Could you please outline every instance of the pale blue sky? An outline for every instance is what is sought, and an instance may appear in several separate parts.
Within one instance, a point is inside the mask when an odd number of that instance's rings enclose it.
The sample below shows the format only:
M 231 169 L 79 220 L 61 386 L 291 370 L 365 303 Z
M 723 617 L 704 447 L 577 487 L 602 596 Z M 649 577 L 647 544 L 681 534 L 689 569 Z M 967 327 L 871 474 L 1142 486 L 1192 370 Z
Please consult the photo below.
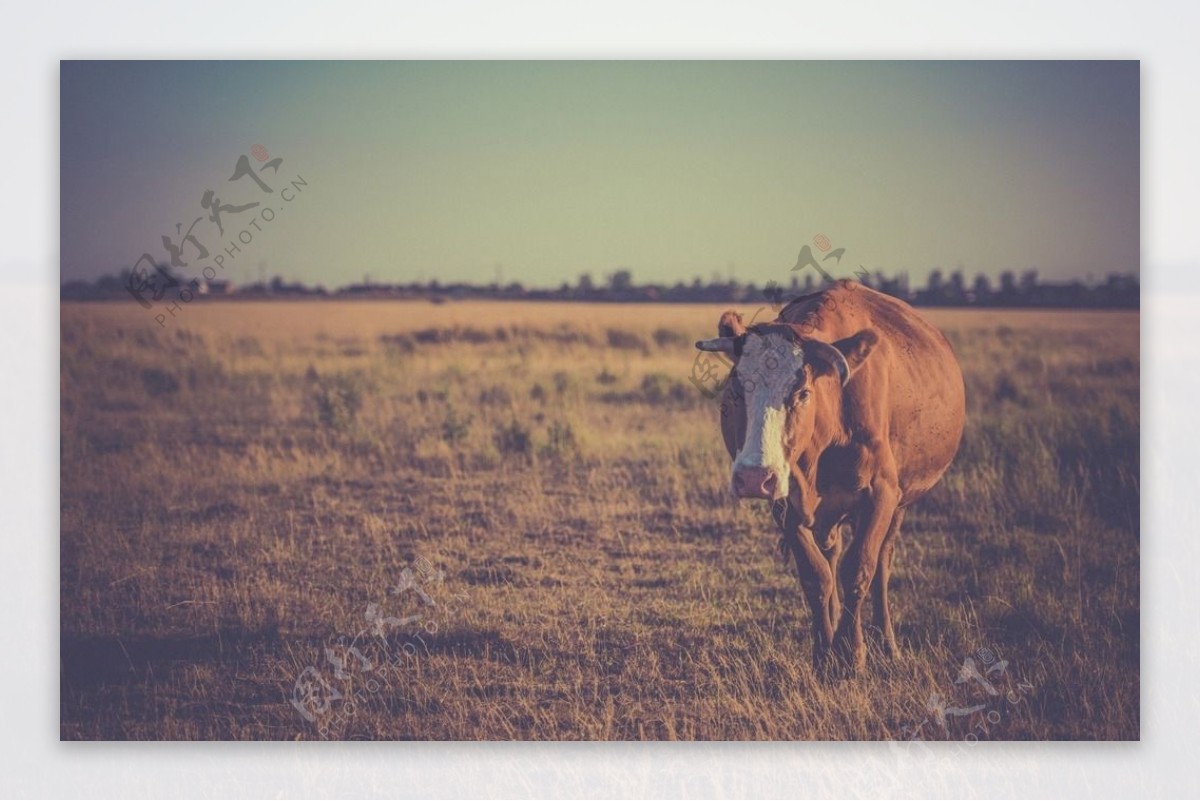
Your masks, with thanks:
M 500 264 L 505 278 L 543 287 L 628 267 L 639 281 L 673 282 L 733 269 L 740 280 L 786 279 L 800 247 L 820 232 L 846 251 L 842 269 L 908 270 L 919 280 L 933 267 L 989 273 L 1035 267 L 1047 279 L 1139 271 L 1139 65 L 1127 62 L 63 62 L 61 77 L 62 278 L 92 278 L 130 264 L 144 251 L 165 259 L 160 237 L 204 214 L 200 195 L 213 188 L 225 204 L 269 201 L 279 214 L 225 267 L 240 282 L 265 272 L 333 287 L 362 279 L 492 281 Z M 263 194 L 247 179 L 229 183 L 236 160 L 258 142 L 282 160 L 277 178 L 261 173 L 276 188 L 299 174 L 309 185 L 289 204 Z M 193 230 L 212 253 L 246 227 L 255 212 L 225 215 L 225 237 L 205 219 Z

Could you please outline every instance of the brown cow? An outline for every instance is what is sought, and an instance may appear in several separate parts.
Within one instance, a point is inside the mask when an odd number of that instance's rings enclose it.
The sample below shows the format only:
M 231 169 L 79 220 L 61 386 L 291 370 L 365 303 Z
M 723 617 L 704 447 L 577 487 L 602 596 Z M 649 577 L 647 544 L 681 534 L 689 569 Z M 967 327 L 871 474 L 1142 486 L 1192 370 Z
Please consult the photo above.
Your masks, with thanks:
M 733 463 L 731 486 L 736 497 L 767 499 L 793 558 L 813 617 L 813 660 L 818 669 L 826 665 L 828 654 L 836 652 L 855 671 L 866 663 L 861 614 L 868 593 L 875 588 L 875 620 L 890 654 L 897 651 L 887 596 L 893 549 L 906 509 L 940 479 L 958 450 L 965 418 L 964 385 L 959 365 L 946 338 L 905 303 L 851 281 L 788 303 L 774 322 L 745 328 L 739 315 L 727 311 L 718 322 L 718 338 L 695 343 L 700 350 L 726 352 L 735 362 L 722 404 L 722 433 Z M 854 537 L 843 561 L 842 525 L 853 525 Z

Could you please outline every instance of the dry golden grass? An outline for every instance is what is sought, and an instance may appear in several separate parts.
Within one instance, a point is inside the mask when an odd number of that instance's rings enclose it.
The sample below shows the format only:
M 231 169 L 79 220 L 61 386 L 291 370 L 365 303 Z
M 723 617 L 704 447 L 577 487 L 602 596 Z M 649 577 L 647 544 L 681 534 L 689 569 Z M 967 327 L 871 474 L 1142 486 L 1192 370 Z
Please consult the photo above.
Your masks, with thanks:
M 1134 313 L 926 311 L 950 336 L 967 375 L 969 421 L 963 449 L 941 486 L 911 512 L 897 554 L 893 598 L 903 655 L 893 663 L 872 652 L 867 676 L 823 684 L 810 671 L 807 611 L 763 505 L 731 500 L 716 407 L 688 382 L 697 338 L 711 335 L 721 306 L 230 302 L 191 306 L 164 331 L 134 304 L 63 304 L 61 371 L 61 732 L 64 739 L 337 738 L 530 739 L 1127 739 L 1139 737 L 1138 316 Z M 949 711 L 943 727 L 929 704 L 935 693 Z M 411 577 L 434 604 L 403 588 Z

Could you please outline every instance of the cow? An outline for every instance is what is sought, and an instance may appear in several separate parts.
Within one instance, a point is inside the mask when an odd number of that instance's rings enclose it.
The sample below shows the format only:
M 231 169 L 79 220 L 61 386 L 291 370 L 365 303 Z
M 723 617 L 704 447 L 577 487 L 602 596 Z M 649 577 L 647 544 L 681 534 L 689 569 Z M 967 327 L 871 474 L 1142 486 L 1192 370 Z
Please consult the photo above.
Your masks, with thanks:
M 880 629 L 886 654 L 898 653 L 887 593 L 895 544 L 907 509 L 938 482 L 958 451 L 965 420 L 965 393 L 961 370 L 948 340 L 907 304 L 857 282 L 842 281 L 825 290 L 799 297 L 783 307 L 774 321 L 746 327 L 737 312 L 727 310 L 718 321 L 718 338 L 696 342 L 698 350 L 725 353 L 734 361 L 721 401 L 721 432 L 732 462 L 730 487 L 735 497 L 767 500 L 782 535 L 781 549 L 792 556 L 812 618 L 813 665 L 822 675 L 833 665 L 852 673 L 863 670 L 866 658 L 862 617 L 865 600 L 874 591 L 874 624 Z M 853 530 L 852 543 L 845 542 L 845 530 Z

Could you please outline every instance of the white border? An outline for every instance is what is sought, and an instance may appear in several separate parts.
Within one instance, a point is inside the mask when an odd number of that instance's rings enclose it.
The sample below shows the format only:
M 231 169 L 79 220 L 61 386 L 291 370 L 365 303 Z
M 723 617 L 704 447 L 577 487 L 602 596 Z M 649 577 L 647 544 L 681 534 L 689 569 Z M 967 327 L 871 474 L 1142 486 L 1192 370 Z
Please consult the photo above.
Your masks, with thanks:
M 233 3 L 222 0 L 175 6 L 119 0 L 107 3 L 24 3 L 6 9 L 0 50 L 5 168 L 0 210 L 6 236 L 0 262 L 3 379 L 0 383 L 0 466 L 6 498 L 0 512 L 0 617 L 6 637 L 0 783 L 3 795 L 159 797 L 206 796 L 770 797 L 899 796 L 1145 797 L 1198 794 L 1195 752 L 1200 717 L 1197 566 L 1200 424 L 1192 409 L 1200 395 L 1200 307 L 1193 295 L 1198 257 L 1196 134 L 1200 120 L 1196 83 L 1200 5 L 1183 3 L 848 3 L 610 2 L 588 6 L 572 2 L 312 3 Z M 58 470 L 58 62 L 59 58 L 1134 58 L 1143 60 L 1143 475 L 1144 485 L 1142 743 L 984 744 L 947 760 L 896 752 L 882 744 L 784 744 L 87 744 L 58 742 Z

